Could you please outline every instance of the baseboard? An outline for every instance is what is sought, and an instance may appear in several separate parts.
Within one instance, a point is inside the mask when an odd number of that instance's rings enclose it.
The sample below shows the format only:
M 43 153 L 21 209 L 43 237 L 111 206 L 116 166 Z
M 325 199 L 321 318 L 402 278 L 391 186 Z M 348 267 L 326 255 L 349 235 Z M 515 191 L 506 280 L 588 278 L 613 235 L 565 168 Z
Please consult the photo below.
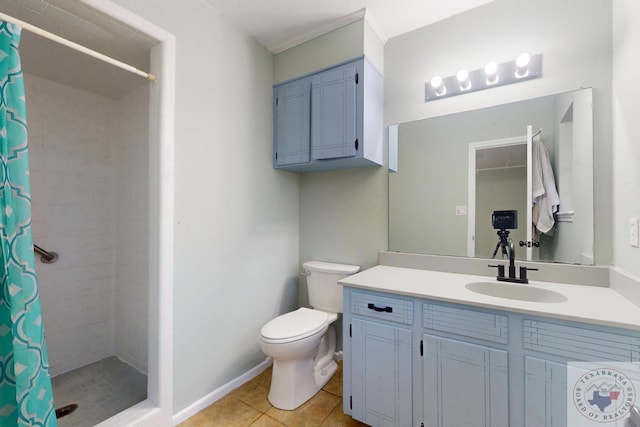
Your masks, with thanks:
M 272 365 L 272 361 L 270 358 L 266 358 L 265 360 L 255 367 L 244 373 L 201 398 L 186 408 L 173 415 L 172 421 L 174 426 L 179 424 L 201 411 L 227 394 L 238 387 L 254 378 Z

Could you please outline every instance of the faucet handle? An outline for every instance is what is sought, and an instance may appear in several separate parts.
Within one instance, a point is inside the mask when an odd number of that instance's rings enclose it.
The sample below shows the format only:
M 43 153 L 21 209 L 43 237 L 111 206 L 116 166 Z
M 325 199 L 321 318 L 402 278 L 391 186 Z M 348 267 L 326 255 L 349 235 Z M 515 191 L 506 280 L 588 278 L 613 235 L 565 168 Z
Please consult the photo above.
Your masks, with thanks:
M 488 267 L 496 268 L 498 269 L 498 273 L 497 278 L 504 278 L 505 276 L 505 266 L 502 264 L 498 264 L 496 265 L 488 265 Z
M 522 283 L 528 283 L 527 275 L 527 271 L 538 271 L 538 268 L 528 268 L 524 266 L 520 266 L 520 280 L 524 282 Z

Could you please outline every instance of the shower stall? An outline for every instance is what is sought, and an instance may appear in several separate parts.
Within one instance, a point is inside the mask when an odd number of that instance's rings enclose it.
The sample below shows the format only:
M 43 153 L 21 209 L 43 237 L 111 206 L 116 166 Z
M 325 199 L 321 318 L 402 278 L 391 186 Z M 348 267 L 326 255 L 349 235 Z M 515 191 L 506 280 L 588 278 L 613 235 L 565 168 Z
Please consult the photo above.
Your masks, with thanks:
M 0 0 L 1 19 L 23 27 L 20 50 L 26 97 L 30 164 L 32 233 L 35 245 L 46 254 L 44 261 L 36 255 L 36 268 L 54 397 L 59 426 L 170 425 L 172 416 L 173 200 L 173 161 L 175 86 L 175 39 L 171 34 L 111 1 L 85 0 L 70 2 L 66 0 Z M 47 251 L 60 255 L 53 263 L 47 262 Z M 93 54 L 77 44 L 100 53 Z
M 172 237 L 166 226 L 171 217 L 161 206 L 168 206 L 172 195 L 171 170 L 166 169 L 172 154 L 166 151 L 172 140 L 172 78 L 153 84 L 140 78 L 23 30 L 20 49 L 27 102 L 33 236 L 35 245 L 60 255 L 52 264 L 35 256 L 54 396 L 60 426 L 95 425 L 119 414 L 104 425 L 122 425 L 147 413 L 152 424 L 169 418 L 170 376 L 167 365 L 171 300 L 166 298 L 172 261 L 167 258 Z M 167 77 L 173 74 L 173 37 L 111 3 L 89 1 L 74 3 L 58 0 L 30 2 L 0 0 L 0 11 L 125 60 L 140 68 L 164 70 Z M 135 411 L 124 411 L 138 403 Z
M 69 422 L 88 410 L 98 419 L 88 420 L 83 414 L 81 425 L 92 425 L 146 398 L 149 261 L 148 117 L 149 89 L 144 85 L 117 99 L 110 98 L 32 75 L 26 74 L 25 79 L 28 106 L 32 193 L 32 213 L 34 242 L 45 249 L 57 252 L 60 258 L 54 263 L 36 262 L 56 407 L 78 404 L 77 414 L 68 414 Z M 130 401 L 120 402 L 124 391 L 131 392 Z M 97 412 L 96 403 L 111 406 Z M 75 400 L 89 399 L 86 406 Z M 61 420 L 60 425 L 74 425 Z

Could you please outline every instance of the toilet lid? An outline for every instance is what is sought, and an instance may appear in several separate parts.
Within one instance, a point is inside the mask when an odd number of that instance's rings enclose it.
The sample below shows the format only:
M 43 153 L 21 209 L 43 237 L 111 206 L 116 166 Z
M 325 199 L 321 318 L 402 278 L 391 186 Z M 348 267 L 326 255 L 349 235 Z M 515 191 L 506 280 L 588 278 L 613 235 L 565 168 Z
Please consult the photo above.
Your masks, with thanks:
M 327 313 L 321 311 L 305 308 L 299 308 L 299 309 L 282 315 L 270 321 L 262 328 L 261 333 L 262 338 L 271 341 L 287 342 L 301 339 L 315 334 L 322 330 L 328 323 L 328 318 Z

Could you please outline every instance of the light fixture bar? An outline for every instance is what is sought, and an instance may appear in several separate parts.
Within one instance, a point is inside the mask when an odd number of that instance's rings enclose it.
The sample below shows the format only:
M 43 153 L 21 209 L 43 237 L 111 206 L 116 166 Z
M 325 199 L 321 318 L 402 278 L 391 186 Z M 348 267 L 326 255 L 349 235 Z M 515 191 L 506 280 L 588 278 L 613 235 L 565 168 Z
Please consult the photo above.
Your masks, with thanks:
M 468 93 L 538 78 L 542 76 L 542 54 L 533 55 L 521 54 L 518 59 L 498 64 L 492 63 L 486 67 L 470 71 L 462 70 L 455 75 L 442 78 L 437 76 L 425 84 L 425 101 L 427 102 Z M 463 76 L 467 79 L 460 80 Z

